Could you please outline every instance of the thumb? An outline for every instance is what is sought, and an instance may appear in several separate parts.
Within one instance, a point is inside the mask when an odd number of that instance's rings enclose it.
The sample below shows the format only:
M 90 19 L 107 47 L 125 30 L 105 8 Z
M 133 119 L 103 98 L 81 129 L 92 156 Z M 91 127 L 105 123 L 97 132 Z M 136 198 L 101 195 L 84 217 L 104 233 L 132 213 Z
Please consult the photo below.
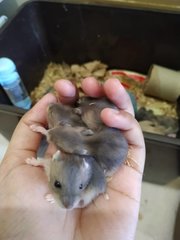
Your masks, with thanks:
M 12 166 L 22 164 L 27 157 L 35 156 L 40 143 L 42 137 L 41 134 L 32 131 L 29 127 L 29 126 L 33 124 L 46 125 L 47 123 L 46 116 L 47 106 L 51 103 L 56 102 L 56 97 L 51 94 L 47 94 L 30 110 L 22 117 L 16 128 L 14 132 L 6 153 L 2 163 L 5 164 L 10 164 L 12 168 Z
M 145 158 L 145 146 L 143 134 L 139 124 L 135 118 L 134 119 L 133 115 L 128 112 L 121 110 L 116 110 L 108 108 L 104 109 L 103 109 L 101 113 L 101 117 L 103 122 L 110 127 L 112 127 L 120 129 L 125 137 L 128 143 L 132 153 L 134 160 L 136 160 L 138 165 L 139 165 L 140 171 L 142 171 L 143 173 Z

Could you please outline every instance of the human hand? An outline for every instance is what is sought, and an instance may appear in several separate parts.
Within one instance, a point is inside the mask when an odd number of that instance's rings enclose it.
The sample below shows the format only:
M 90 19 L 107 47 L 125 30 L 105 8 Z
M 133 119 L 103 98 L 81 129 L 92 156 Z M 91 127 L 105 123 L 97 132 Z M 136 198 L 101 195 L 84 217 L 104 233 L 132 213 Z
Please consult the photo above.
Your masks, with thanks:
M 108 184 L 107 192 L 109 196 L 110 200 L 105 200 L 103 196 L 99 196 L 94 202 L 87 207 L 82 209 L 75 209 L 70 211 L 59 208 L 56 204 L 52 205 L 45 201 L 44 196 L 48 191 L 47 178 L 41 168 L 36 168 L 25 164 L 25 159 L 29 157 L 36 157 L 36 153 L 40 143 L 41 138 L 40 134 L 31 131 L 29 126 L 35 124 L 46 125 L 46 109 L 49 103 L 56 102 L 56 98 L 52 95 L 48 94 L 39 101 L 20 121 L 14 133 L 0 168 L 0 239 L 34 239 L 53 240 L 60 239 L 69 240 L 108 239 L 119 240 L 134 239 L 135 232 L 137 223 L 141 190 L 142 174 L 144 166 L 145 154 L 145 147 L 142 132 L 137 122 L 134 118 L 133 108 L 129 96 L 117 79 L 110 79 L 103 84 L 105 85 L 99 85 L 95 79 L 91 78 L 87 78 L 82 83 L 82 88 L 87 95 L 94 97 L 101 97 L 105 95 L 116 104 L 120 110 L 104 109 L 101 114 L 102 120 L 109 126 L 118 128 L 122 130 L 129 144 L 129 156 L 127 160 L 127 164 L 122 165 Z M 78 95 L 75 87 L 68 80 L 56 81 L 55 88 L 58 92 L 60 101 L 66 104 L 71 104 L 77 99 Z

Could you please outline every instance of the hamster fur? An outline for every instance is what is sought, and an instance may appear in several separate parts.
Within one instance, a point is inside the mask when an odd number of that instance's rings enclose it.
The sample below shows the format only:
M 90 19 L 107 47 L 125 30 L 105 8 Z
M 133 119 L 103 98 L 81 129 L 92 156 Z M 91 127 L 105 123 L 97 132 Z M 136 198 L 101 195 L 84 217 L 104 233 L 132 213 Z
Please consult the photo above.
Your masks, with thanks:
M 111 176 L 126 158 L 128 150 L 128 143 L 120 130 L 105 126 L 101 120 L 100 113 L 104 108 L 108 107 L 117 109 L 115 105 L 105 98 L 101 99 L 94 99 L 87 97 L 83 97 L 79 102 L 77 108 L 73 108 L 69 106 L 65 106 L 61 104 L 50 104 L 47 111 L 47 118 L 49 127 L 48 131 L 41 126 L 33 125 L 32 124 L 31 129 L 36 132 L 39 132 L 46 135 L 49 142 L 53 142 L 60 151 L 54 154 L 53 159 L 50 163 L 49 172 L 49 185 L 58 203 L 63 207 L 68 209 L 84 207 L 88 205 L 94 198 L 106 190 L 106 176 Z
M 105 172 L 107 176 L 111 175 L 116 169 L 118 167 L 122 164 L 125 159 L 127 155 L 128 149 L 128 144 L 125 138 L 122 133 L 118 130 L 114 128 L 104 128 L 103 131 L 100 131 L 91 135 L 86 135 L 86 131 L 81 131 L 81 129 L 70 127 L 72 126 L 63 126 L 65 127 L 60 127 L 49 130 L 48 135 L 48 139 L 55 144 L 58 149 L 62 149 L 64 152 L 72 154 L 85 155 L 94 157 L 97 162 L 102 168 Z
M 100 194 L 105 192 L 106 188 L 106 183 L 104 174 L 102 170 L 94 160 L 92 157 L 86 156 L 85 157 L 81 156 L 61 153 L 58 151 L 53 157 L 50 167 L 50 180 L 49 184 L 52 191 L 56 200 L 62 208 L 63 207 L 69 209 L 77 208 L 81 208 L 86 206 L 96 197 Z

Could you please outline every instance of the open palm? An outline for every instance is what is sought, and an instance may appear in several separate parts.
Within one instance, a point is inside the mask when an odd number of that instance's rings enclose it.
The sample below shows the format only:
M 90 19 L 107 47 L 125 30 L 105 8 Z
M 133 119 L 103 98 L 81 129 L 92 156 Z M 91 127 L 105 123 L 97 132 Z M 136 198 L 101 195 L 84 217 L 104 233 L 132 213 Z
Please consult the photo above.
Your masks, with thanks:
M 119 107 L 119 111 L 104 109 L 101 115 L 103 121 L 109 126 L 118 128 L 122 130 L 129 144 L 129 156 L 127 160 L 128 165 L 123 164 L 108 183 L 107 192 L 109 196 L 109 201 L 102 195 L 86 208 L 70 210 L 60 209 L 58 205 L 48 203 L 44 198 L 45 194 L 49 192 L 46 176 L 42 168 L 29 166 L 25 164 L 25 159 L 32 156 L 36 156 L 37 149 L 40 143 L 41 138 L 40 134 L 32 132 L 29 128 L 30 125 L 36 123 L 46 125 L 46 109 L 48 104 L 57 100 L 51 93 L 47 95 L 34 106 L 20 121 L 14 133 L 6 154 L 0 168 L 0 239 L 35 239 L 52 240 L 61 239 L 65 240 L 111 239 L 115 240 L 120 239 L 125 240 L 134 238 L 137 223 L 140 198 L 142 175 L 144 164 L 145 152 L 143 136 L 139 126 L 133 116 L 133 109 L 129 98 L 126 92 L 117 79 L 110 79 L 102 86 L 98 85 L 95 79 L 89 78 L 83 81 L 82 88 L 87 95 L 94 97 L 100 97 L 104 94 Z M 70 104 L 77 98 L 77 93 L 74 86 L 68 82 L 63 80 L 57 82 L 55 87 L 62 102 Z

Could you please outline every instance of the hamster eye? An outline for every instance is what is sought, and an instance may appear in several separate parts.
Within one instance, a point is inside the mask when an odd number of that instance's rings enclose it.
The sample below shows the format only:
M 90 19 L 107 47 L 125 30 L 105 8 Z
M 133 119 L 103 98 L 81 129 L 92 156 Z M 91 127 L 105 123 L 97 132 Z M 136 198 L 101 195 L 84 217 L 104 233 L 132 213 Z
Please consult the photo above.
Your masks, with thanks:
M 56 180 L 54 183 L 54 186 L 57 188 L 61 188 L 61 183 L 60 182 Z
M 80 184 L 79 187 L 79 189 L 83 189 L 83 184 Z

